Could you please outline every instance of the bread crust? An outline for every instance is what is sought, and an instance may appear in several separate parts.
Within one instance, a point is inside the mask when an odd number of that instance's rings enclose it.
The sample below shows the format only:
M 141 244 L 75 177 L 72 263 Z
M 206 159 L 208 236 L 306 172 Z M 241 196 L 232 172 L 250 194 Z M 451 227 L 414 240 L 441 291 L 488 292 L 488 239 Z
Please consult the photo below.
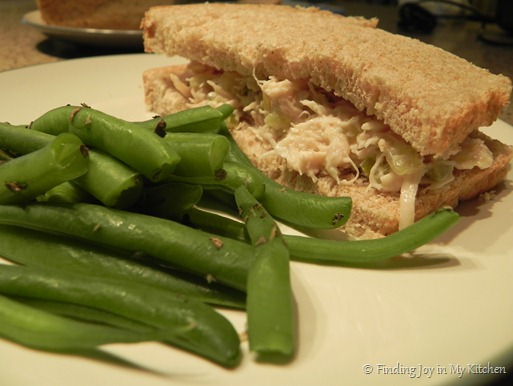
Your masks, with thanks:
M 270 150 L 269 144 L 262 142 L 248 125 L 242 125 L 236 130 L 232 131 L 232 135 L 243 152 L 250 158 L 254 165 L 274 180 L 293 189 L 328 196 L 350 196 L 353 201 L 351 216 L 342 229 L 352 238 L 376 238 L 385 236 L 397 231 L 399 226 L 399 193 L 380 192 L 369 188 L 365 181 L 359 180 L 353 185 L 338 185 L 332 177 L 322 175 L 315 183 L 310 179 L 286 168 L 285 161 L 277 156 L 258 157 Z M 472 199 L 493 188 L 503 180 L 508 171 L 513 152 L 510 147 L 475 130 L 471 135 L 482 139 L 493 153 L 494 159 L 493 164 L 490 168 L 483 170 L 476 168 L 464 171 L 458 171 L 452 182 L 437 190 L 422 188 L 418 192 L 415 208 L 415 216 L 417 220 L 443 206 L 456 207 L 460 201 Z M 187 100 L 175 89 L 169 77 L 170 74 L 181 75 L 186 68 L 186 65 L 176 65 L 147 70 L 143 75 L 145 98 L 149 110 L 161 115 L 186 108 Z
M 511 82 L 507 77 L 493 74 L 445 51 L 417 40 L 389 33 L 376 27 L 377 20 L 345 17 L 310 8 L 305 9 L 276 5 L 240 5 L 215 3 L 153 8 L 147 12 L 142 22 L 146 51 L 182 56 L 214 67 L 247 75 L 255 74 L 261 78 L 273 75 L 283 79 L 305 79 L 352 102 L 357 108 L 385 122 L 423 155 L 441 153 L 453 148 L 477 128 L 492 124 L 509 100 L 511 92 Z

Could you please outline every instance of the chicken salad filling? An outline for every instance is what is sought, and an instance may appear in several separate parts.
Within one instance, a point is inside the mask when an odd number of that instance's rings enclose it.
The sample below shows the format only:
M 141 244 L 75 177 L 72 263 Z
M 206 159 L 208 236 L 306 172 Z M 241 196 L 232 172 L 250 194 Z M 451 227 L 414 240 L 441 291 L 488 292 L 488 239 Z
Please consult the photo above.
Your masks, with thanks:
M 415 199 L 419 186 L 429 189 L 438 189 L 454 180 L 454 170 L 468 170 L 474 168 L 486 169 L 493 164 L 493 154 L 481 139 L 469 137 L 455 149 L 445 154 L 433 156 L 422 156 L 387 125 L 357 109 L 349 102 L 312 84 L 306 80 L 290 80 L 271 77 L 262 80 L 255 77 L 245 77 L 233 72 L 223 72 L 201 64 L 194 62 L 189 65 L 188 77 L 172 76 L 173 86 L 187 99 L 189 107 L 207 104 L 231 103 L 236 109 L 229 123 L 233 128 L 247 121 L 258 138 L 269 144 L 272 150 L 259 156 L 277 155 L 285 160 L 288 168 L 315 181 L 322 175 L 327 175 L 340 184 L 353 184 L 358 180 L 364 179 L 368 184 L 368 188 L 383 192 L 394 192 L 400 194 L 400 229 L 414 222 Z

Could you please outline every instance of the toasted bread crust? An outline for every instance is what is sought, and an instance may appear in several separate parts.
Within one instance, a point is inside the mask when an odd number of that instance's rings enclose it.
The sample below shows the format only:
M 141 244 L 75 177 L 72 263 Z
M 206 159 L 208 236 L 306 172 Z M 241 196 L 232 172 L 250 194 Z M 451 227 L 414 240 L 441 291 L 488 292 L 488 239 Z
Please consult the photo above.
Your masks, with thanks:
M 292 189 L 328 196 L 350 196 L 353 201 L 351 216 L 343 229 L 349 236 L 356 238 L 374 238 L 386 236 L 397 231 L 399 226 L 399 193 L 385 193 L 370 189 L 364 180 L 359 180 L 353 185 L 337 185 L 334 179 L 328 176 L 322 176 L 314 183 L 309 177 L 301 176 L 296 172 L 288 170 L 283 159 L 269 156 L 263 158 L 258 156 L 271 150 L 270 145 L 261 141 L 250 127 L 243 125 L 231 133 L 239 146 L 249 157 L 253 164 L 274 180 Z M 494 162 L 490 168 L 483 170 L 476 168 L 466 171 L 459 171 L 452 182 L 437 190 L 420 189 L 417 196 L 415 211 L 415 218 L 419 219 L 439 208 L 445 206 L 456 207 L 460 201 L 472 199 L 493 188 L 503 180 L 509 169 L 509 163 L 513 156 L 513 152 L 510 147 L 475 130 L 472 135 L 483 139 L 494 155 Z M 143 76 L 146 102 L 150 110 L 159 114 L 165 114 L 186 108 L 187 100 L 173 88 L 173 84 L 169 79 L 169 73 L 180 75 L 187 66 L 178 65 L 147 70 Z
M 288 79 L 305 79 L 352 102 L 357 108 L 384 121 L 423 155 L 441 153 L 453 147 L 479 127 L 490 125 L 508 103 L 511 91 L 511 80 L 501 75 L 495 75 L 447 52 L 413 39 L 389 33 L 374 27 L 377 21 L 344 17 L 311 8 L 305 9 L 274 5 L 195 4 L 186 6 L 156 7 L 147 12 L 142 24 L 146 51 L 181 56 L 225 70 L 238 72 L 245 75 L 255 74 L 261 78 L 271 75 Z

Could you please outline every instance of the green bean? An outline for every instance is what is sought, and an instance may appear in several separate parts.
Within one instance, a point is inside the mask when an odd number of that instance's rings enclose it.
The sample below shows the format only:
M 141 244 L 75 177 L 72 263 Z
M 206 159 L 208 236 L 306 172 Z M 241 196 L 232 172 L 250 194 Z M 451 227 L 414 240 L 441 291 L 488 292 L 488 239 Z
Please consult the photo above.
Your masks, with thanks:
M 91 203 L 95 200 L 88 192 L 83 189 L 78 185 L 72 181 L 67 181 L 50 189 L 40 196 L 36 198 L 38 202 L 63 203 L 74 204 L 72 203 L 87 202 Z
M 209 133 L 170 133 L 164 138 L 169 142 L 180 157 L 180 161 L 174 171 L 174 175 L 187 176 L 213 176 L 217 170 L 221 169 L 229 148 L 229 143 L 225 137 L 217 134 Z
M 181 294 L 210 304 L 241 309 L 245 307 L 245 299 L 243 293 L 217 284 L 199 280 L 194 276 L 181 273 L 138 259 L 126 251 L 101 248 L 74 240 L 21 228 L 0 225 L 0 255 L 11 261 L 31 267 L 46 267 L 81 275 L 91 278 L 98 276 L 115 280 L 138 283 Z
M 170 182 L 146 188 L 143 192 L 142 196 L 138 203 L 131 210 L 161 218 L 171 218 L 191 208 L 199 202 L 204 191 L 200 185 L 196 185 L 181 183 L 176 183 Z
M 87 150 L 80 140 L 74 135 L 67 133 L 58 136 L 49 144 L 37 151 L 19 157 L 7 162 L 0 166 L 0 203 L 17 203 L 26 202 L 37 197 L 53 187 L 65 182 L 76 178 L 86 173 L 88 166 Z
M 234 108 L 231 104 L 225 103 L 216 107 L 216 110 L 220 111 L 223 115 L 223 122 L 233 114 Z M 223 129 L 223 127 L 219 128 L 222 129 Z
M 330 264 L 338 264 L 342 263 L 353 264 L 365 264 L 383 260 L 409 252 L 433 240 L 454 225 L 459 220 L 459 215 L 450 208 L 445 208 L 436 211 L 419 220 L 412 225 L 383 238 L 378 239 L 347 241 L 326 240 L 289 235 L 284 238 L 290 250 L 294 260 Z
M 69 131 L 70 124 L 74 113 L 85 106 L 79 106 L 68 105 L 64 106 L 61 106 L 48 111 L 30 123 L 29 128 L 35 131 L 41 132 L 53 135 L 57 135 Z
M 56 137 L 46 133 L 30 130 L 24 125 L 13 125 L 3 122 L 5 123 L 0 123 L 0 148 L 14 152 L 20 155 L 27 154 L 44 147 Z
M 156 328 L 146 324 L 114 314 L 110 312 L 101 310 L 94 308 L 63 302 L 49 300 L 29 298 L 25 297 L 9 296 L 9 298 L 26 305 L 40 310 L 79 321 L 100 324 L 108 326 L 120 328 L 126 330 L 140 332 L 149 332 L 157 330 Z M 160 336 L 161 339 L 166 336 Z
M 92 348 L 109 343 L 121 342 L 126 343 L 161 339 L 162 333 L 156 329 L 151 332 L 138 332 L 81 322 L 56 315 L 34 308 L 0 295 L 0 336 L 20 344 L 37 349 L 56 351 L 66 351 L 74 349 Z
M 96 277 L 93 285 L 81 276 L 62 273 L 56 270 L 39 269 L 8 265 L 0 266 L 0 293 L 17 296 L 64 302 L 86 306 L 106 311 L 153 326 L 161 330 L 164 341 L 202 356 L 227 367 L 235 366 L 240 360 L 239 337 L 230 322 L 212 308 L 203 303 L 183 298 L 176 294 L 136 283 L 113 281 Z
M 103 204 L 109 207 L 123 208 L 127 208 L 133 205 L 140 197 L 144 187 L 143 180 L 140 173 L 107 154 L 97 149 L 90 149 L 90 166 L 88 172 L 74 181 L 78 185 L 88 192 Z
M 350 265 L 370 264 L 392 258 L 411 251 L 433 240 L 453 226 L 459 220 L 459 215 L 450 208 L 444 208 L 436 211 L 419 220 L 410 226 L 383 238 L 368 240 L 354 240 L 350 241 L 334 240 L 284 234 L 283 237 L 290 251 L 292 260 L 319 264 Z M 190 225 L 214 233 L 223 229 L 223 235 L 241 241 L 245 241 L 245 230 L 244 225 L 237 221 L 205 211 L 196 210 L 187 215 L 187 220 Z
M 233 219 L 194 207 L 187 210 L 183 215 L 181 221 L 186 225 L 225 237 L 229 237 L 244 242 L 249 242 L 244 224 L 238 221 L 234 221 Z
M 66 235 L 99 244 L 143 253 L 165 261 L 177 267 L 243 291 L 246 287 L 247 272 L 254 258 L 253 249 L 247 244 L 196 230 L 172 221 L 130 212 L 106 208 L 102 206 L 89 204 L 61 205 L 34 204 L 21 207 L 12 205 L 0 205 L 0 224 L 19 226 L 56 234 Z
M 256 197 L 260 197 L 264 194 L 265 186 L 259 174 L 256 169 L 250 168 L 242 164 L 234 162 L 224 162 L 222 169 L 217 170 L 214 176 L 210 176 L 184 177 L 175 175 L 169 178 L 171 181 L 202 185 L 201 186 L 206 190 L 221 190 L 233 194 L 233 191 L 240 186 L 244 186 Z
M 103 152 L 95 149 L 89 149 L 89 168 L 85 174 L 74 180 L 77 184 L 105 205 L 114 207 L 123 208 L 131 206 L 139 197 L 143 188 L 143 182 L 140 174 L 118 160 Z M 42 148 L 55 139 L 54 135 L 34 130 L 29 130 L 24 126 L 15 126 L 5 123 L 0 125 L 0 146 L 20 154 L 27 154 Z M 70 113 L 75 107 L 71 106 L 54 110 L 40 121 L 34 121 L 32 126 L 40 130 L 49 125 L 48 120 L 55 116 L 64 116 L 63 112 Z M 68 115 L 63 125 L 70 121 Z
M 208 106 L 202 106 L 181 111 L 167 115 L 140 122 L 133 122 L 138 126 L 145 129 L 153 131 L 164 130 L 168 132 L 217 132 L 221 124 L 233 111 L 233 106 L 226 104 L 215 108 Z M 69 105 L 56 108 L 49 111 L 34 120 L 29 126 L 34 130 L 40 131 L 55 135 L 68 131 L 71 118 L 80 106 L 73 106 Z
M 141 122 L 134 123 L 143 129 L 155 131 L 178 132 L 203 133 L 214 133 L 218 131 L 223 121 L 231 112 L 227 106 L 220 109 L 215 109 L 208 105 L 180 111 L 164 116 Z
M 312 229 L 330 229 L 337 228 L 344 224 L 349 218 L 352 206 L 352 202 L 350 197 L 332 197 L 322 196 L 304 192 L 296 191 L 281 185 L 266 176 L 252 165 L 250 161 L 239 148 L 228 132 L 224 132 L 230 142 L 230 150 L 226 160 L 243 164 L 259 173 L 265 185 L 265 191 L 262 197 L 257 197 L 268 212 L 274 217 L 292 226 L 295 226 Z
M 260 200 L 262 204 L 272 215 L 281 220 L 294 226 L 312 229 L 330 229 L 337 228 L 343 225 L 349 218 L 352 206 L 352 202 L 350 197 L 330 197 L 311 194 L 285 188 L 281 185 L 273 181 L 267 181 L 265 193 Z
M 69 131 L 77 135 L 88 145 L 107 152 L 152 180 L 158 180 L 174 169 L 179 160 L 175 152 L 159 137 L 139 128 L 135 125 L 104 113 L 85 106 L 64 106 L 49 111 L 31 123 L 30 127 L 32 130 L 54 134 Z
M 278 227 L 274 220 L 263 207 L 243 186 L 235 190 L 235 198 L 246 226 L 251 243 L 256 247 L 256 258 L 248 274 L 247 297 L 247 315 L 249 346 L 251 351 L 255 352 L 259 355 L 259 359 L 275 360 L 277 356 L 281 360 L 291 358 L 295 351 L 295 326 L 293 300 L 290 278 L 289 257 L 289 252 Z
M 122 120 L 88 107 L 84 107 L 73 112 L 69 130 L 80 138 L 87 145 L 104 151 L 117 158 L 152 181 L 160 181 L 172 173 L 179 161 L 179 157 L 169 144 L 162 138 L 157 135 L 134 124 Z
M 249 239 L 252 245 L 257 246 L 264 245 L 276 239 L 281 239 L 281 232 L 276 222 L 265 209 L 251 194 L 245 187 L 241 186 L 235 190 L 234 195 L 240 215 L 245 225 Z

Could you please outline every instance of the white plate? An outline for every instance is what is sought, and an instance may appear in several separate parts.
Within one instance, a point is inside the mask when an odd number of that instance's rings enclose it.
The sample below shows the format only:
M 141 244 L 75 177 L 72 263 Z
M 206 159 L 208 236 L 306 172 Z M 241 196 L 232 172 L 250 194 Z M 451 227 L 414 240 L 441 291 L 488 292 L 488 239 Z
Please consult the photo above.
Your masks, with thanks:
M 57 26 L 47 24 L 42 18 L 39 10 L 35 10 L 25 14 L 22 19 L 23 23 L 38 30 L 48 36 L 69 42 L 102 47 L 137 48 L 142 48 L 142 30 L 127 30 L 105 29 L 84 28 Z
M 475 201 L 460 206 L 461 222 L 436 242 L 419 249 L 415 258 L 383 264 L 380 269 L 341 268 L 294 263 L 292 268 L 293 286 L 298 308 L 300 333 L 298 358 L 287 366 L 257 364 L 247 353 L 241 366 L 229 372 L 194 356 L 153 343 L 107 346 L 107 350 L 156 371 L 152 373 L 88 359 L 38 352 L 0 340 L 0 384 L 12 386 L 39 385 L 138 385 L 153 386 L 182 384 L 201 385 L 394 385 L 411 385 L 412 380 L 404 371 L 411 366 L 419 376 L 415 385 L 483 384 L 491 380 L 489 375 L 468 373 L 478 370 L 477 365 L 505 366 L 507 372 L 513 371 L 513 292 L 513 257 L 511 221 L 513 213 L 512 172 L 491 203 Z M 65 104 L 85 103 L 128 120 L 139 120 L 151 117 L 144 104 L 141 75 L 144 69 L 174 62 L 178 60 L 143 54 L 82 59 L 32 67 L 0 73 L 0 120 L 15 123 L 27 123 L 49 109 Z M 498 121 L 486 133 L 513 145 L 513 127 Z M 241 332 L 244 328 L 244 317 L 234 312 L 224 312 Z M 372 366 L 372 374 L 364 374 L 364 365 Z M 459 367 L 465 370 L 461 378 L 456 372 Z M 384 374 L 398 371 L 404 374 Z M 433 370 L 434 374 L 421 373 Z

